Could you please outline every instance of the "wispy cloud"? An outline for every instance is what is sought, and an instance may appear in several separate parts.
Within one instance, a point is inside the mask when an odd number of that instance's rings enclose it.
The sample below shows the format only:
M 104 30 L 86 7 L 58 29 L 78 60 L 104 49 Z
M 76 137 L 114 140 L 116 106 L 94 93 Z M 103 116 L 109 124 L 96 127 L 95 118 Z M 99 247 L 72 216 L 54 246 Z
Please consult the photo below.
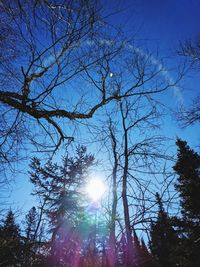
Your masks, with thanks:
M 132 50 L 142 56 L 146 57 L 151 63 L 157 67 L 158 71 L 162 71 L 160 73 L 166 81 L 168 83 L 174 85 L 172 84 L 176 84 L 175 80 L 173 78 L 170 73 L 163 64 L 162 62 L 153 56 L 148 54 L 144 52 L 141 48 L 135 47 L 132 45 L 129 44 L 127 45 L 128 49 Z M 178 104 L 183 105 L 184 101 L 184 99 L 179 86 L 175 85 L 173 87 L 172 85 L 173 91 L 173 96 L 174 96 L 178 103 Z

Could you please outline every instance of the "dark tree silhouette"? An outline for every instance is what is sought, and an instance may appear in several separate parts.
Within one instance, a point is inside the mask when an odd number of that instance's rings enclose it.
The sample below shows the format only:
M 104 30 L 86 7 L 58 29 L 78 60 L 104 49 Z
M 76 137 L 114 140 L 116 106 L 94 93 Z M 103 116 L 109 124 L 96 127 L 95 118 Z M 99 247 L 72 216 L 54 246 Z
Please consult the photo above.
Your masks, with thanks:
M 36 239 L 37 235 L 36 231 L 37 229 L 38 214 L 36 208 L 34 207 L 32 207 L 26 216 L 26 222 L 25 220 L 26 226 L 26 227 L 25 231 L 27 240 L 35 241 L 34 240 Z
M 184 217 L 194 219 L 200 219 L 200 196 L 199 191 L 200 193 L 200 155 L 190 148 L 185 141 L 178 139 L 176 143 L 178 148 L 177 161 L 174 167 L 173 167 L 178 176 L 177 182 L 175 186 L 178 191 L 179 191 L 181 199 L 181 203 L 182 211 Z
M 14 213 L 10 210 L 7 215 L 3 223 L 0 227 L 0 266 L 21 266 L 22 261 L 23 257 L 23 243 L 20 235 L 20 231 L 19 227 L 15 222 Z
M 176 143 L 178 148 L 177 159 L 174 169 L 178 176 L 176 185 L 175 186 L 180 194 L 180 198 L 182 217 L 178 223 L 181 234 L 181 246 L 180 248 L 185 256 L 184 266 L 198 266 L 200 261 L 199 249 L 200 249 L 200 191 L 200 155 L 188 146 L 186 142 L 178 139 Z
M 177 266 L 176 264 L 175 257 L 175 253 L 178 240 L 176 232 L 172 227 L 172 223 L 167 213 L 164 209 L 163 204 L 160 197 L 158 193 L 157 193 L 156 197 L 158 205 L 159 208 L 158 213 L 157 221 L 152 223 L 151 226 L 150 234 L 151 238 L 150 245 L 151 252 L 154 257 L 159 263 L 161 267 Z
M 132 237 L 132 243 L 133 251 L 132 249 L 133 254 L 131 265 L 127 265 L 128 249 L 128 243 L 126 239 L 126 235 L 122 234 L 121 238 L 116 244 L 117 249 L 116 252 L 117 252 L 116 256 L 116 267 L 120 266 L 143 267 L 157 267 L 158 265 L 156 261 L 155 261 L 150 253 L 147 248 L 143 240 L 141 242 L 139 239 L 135 231 L 133 231 L 134 233 Z M 110 267 L 110 265 L 107 265 L 107 267 Z
M 42 262 L 44 262 L 45 258 L 45 254 L 44 256 L 41 251 L 43 250 L 44 253 L 44 242 L 42 242 L 42 227 L 39 226 L 40 217 L 35 207 L 32 207 L 26 216 L 25 221 L 25 235 L 23 238 L 24 242 L 23 247 L 23 266 L 28 266 L 26 267 L 35 266 L 41 266 Z

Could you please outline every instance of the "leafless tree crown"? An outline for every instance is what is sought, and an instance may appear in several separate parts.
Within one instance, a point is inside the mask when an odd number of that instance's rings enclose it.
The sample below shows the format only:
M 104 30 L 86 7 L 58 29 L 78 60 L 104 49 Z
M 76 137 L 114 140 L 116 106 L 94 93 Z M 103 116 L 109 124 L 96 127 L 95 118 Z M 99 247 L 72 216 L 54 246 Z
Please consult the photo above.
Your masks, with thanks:
M 138 96 L 144 96 L 164 91 L 168 88 L 174 86 L 175 82 L 165 75 L 166 71 L 162 64 L 158 65 L 153 57 L 145 53 L 123 38 L 121 32 L 107 23 L 99 3 L 91 0 L 77 1 L 61 1 L 59 5 L 56 1 L 1 1 L 0 7 L 1 15 L 1 23 L 0 42 L 1 46 L 0 59 L 0 82 L 1 88 L 0 93 L 1 111 L 1 157 L 3 162 L 11 162 L 15 160 L 18 152 L 27 145 L 27 139 L 40 151 L 55 151 L 64 141 L 68 142 L 74 139 L 69 132 L 70 122 L 92 118 L 95 113 L 103 107 L 123 98 Z

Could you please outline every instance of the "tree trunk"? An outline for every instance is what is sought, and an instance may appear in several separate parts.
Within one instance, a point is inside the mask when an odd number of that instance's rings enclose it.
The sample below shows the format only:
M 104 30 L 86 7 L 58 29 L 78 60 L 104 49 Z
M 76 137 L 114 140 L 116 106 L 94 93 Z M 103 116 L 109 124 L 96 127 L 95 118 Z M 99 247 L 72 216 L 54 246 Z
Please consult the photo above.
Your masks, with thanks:
M 115 228 L 116 220 L 117 200 L 117 177 L 118 161 L 116 147 L 117 147 L 116 138 L 113 131 L 110 122 L 110 126 L 109 128 L 112 144 L 112 149 L 114 160 L 114 162 L 112 174 L 112 203 L 111 220 L 110 227 L 109 244 L 108 263 L 109 267 L 114 267 L 116 263 L 116 247 Z
M 130 222 L 129 209 L 127 195 L 127 186 L 128 170 L 129 164 L 128 145 L 128 131 L 126 127 L 125 122 L 126 117 L 124 116 L 122 108 L 122 103 L 120 106 L 121 110 L 122 120 L 124 132 L 124 164 L 123 168 L 122 187 L 123 185 L 122 193 L 122 197 L 124 212 L 125 230 L 127 242 L 127 257 L 126 261 L 127 267 L 131 267 L 133 263 L 133 247 L 131 229 Z

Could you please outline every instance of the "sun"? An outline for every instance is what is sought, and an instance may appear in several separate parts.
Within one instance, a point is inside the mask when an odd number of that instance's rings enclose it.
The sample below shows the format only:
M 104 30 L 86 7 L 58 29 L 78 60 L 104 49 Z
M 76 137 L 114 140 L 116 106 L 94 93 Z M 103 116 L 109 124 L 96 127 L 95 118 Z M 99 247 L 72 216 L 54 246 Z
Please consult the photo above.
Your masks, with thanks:
M 94 178 L 93 180 L 92 178 L 86 187 L 86 191 L 91 199 L 95 202 L 101 199 L 102 196 L 105 192 L 106 191 L 106 187 L 102 180 L 99 178 Z

